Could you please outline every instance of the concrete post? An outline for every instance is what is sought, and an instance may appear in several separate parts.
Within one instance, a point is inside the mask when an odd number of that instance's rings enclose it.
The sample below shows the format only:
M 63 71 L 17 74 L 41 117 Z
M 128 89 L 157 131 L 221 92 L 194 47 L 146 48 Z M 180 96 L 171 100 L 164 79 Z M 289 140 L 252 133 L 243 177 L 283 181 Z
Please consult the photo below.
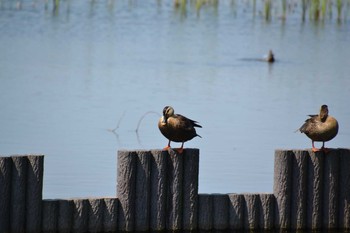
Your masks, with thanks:
M 350 229 L 350 168 L 350 149 L 339 149 L 338 153 L 339 153 L 340 164 L 339 185 L 339 220 L 338 224 L 340 229 Z
M 162 231 L 166 229 L 166 205 L 167 201 L 166 182 L 167 177 L 166 173 L 167 169 L 167 152 L 159 150 L 151 151 L 152 155 L 151 160 L 151 174 L 150 181 L 151 179 L 150 190 L 151 194 L 150 199 L 150 229 L 154 231 Z
M 83 203 L 88 205 L 88 232 L 93 233 L 99 233 L 104 231 L 103 221 L 105 205 L 104 199 L 99 198 L 97 199 L 90 199 Z
M 244 207 L 245 209 L 244 202 L 244 195 L 242 194 L 228 194 L 229 200 L 229 226 L 231 230 L 243 230 L 244 228 Z
M 150 151 L 138 151 L 136 159 L 136 185 L 135 190 L 136 188 L 135 201 L 135 231 L 146 231 L 149 229 L 150 211 L 150 187 L 151 159 L 152 155 Z
M 321 151 L 316 153 L 312 152 L 309 153 L 308 162 L 308 183 L 307 188 L 308 186 L 307 205 L 307 228 L 315 230 L 322 228 L 322 212 L 323 196 L 324 174 L 324 153 Z
M 185 149 L 183 157 L 184 176 L 183 181 L 183 218 L 182 229 L 191 231 L 197 229 L 198 221 L 198 187 L 199 165 L 199 149 Z
M 116 198 L 104 198 L 105 207 L 104 209 L 103 216 L 103 220 L 104 232 L 116 232 L 118 229 L 117 223 L 118 209 L 118 199 Z
M 42 201 L 43 175 L 44 163 L 44 155 L 27 155 L 28 162 L 27 167 L 27 176 L 26 199 L 26 233 L 36 233 L 41 231 L 41 225 L 42 227 L 41 221 L 42 205 L 41 207 Z
M 167 230 L 182 230 L 182 223 L 183 205 L 182 201 L 183 195 L 183 154 L 180 154 L 170 149 L 168 158 L 167 167 L 167 207 L 166 226 Z
M 307 189 L 308 167 L 308 163 L 307 163 L 309 155 L 308 151 L 297 150 L 293 151 L 292 162 L 292 181 L 291 204 L 291 229 L 306 229 L 306 216 L 307 194 Z
M 229 229 L 229 199 L 227 194 L 212 194 L 213 208 L 213 229 L 218 230 L 222 230 Z
M 58 229 L 57 230 L 58 224 L 58 214 L 59 202 L 56 200 L 43 200 L 42 203 L 42 232 L 45 233 L 56 233 Z
M 339 199 L 339 187 L 340 161 L 338 151 L 332 149 L 331 151 L 325 154 L 324 161 L 324 183 L 323 204 L 322 202 L 323 208 L 323 217 L 322 221 L 324 229 L 333 229 L 338 228 Z
M 58 200 L 58 221 L 57 228 L 59 233 L 69 233 L 72 231 L 73 225 L 73 207 L 74 205 L 73 200 Z
M 136 152 L 118 151 L 118 165 L 117 188 L 117 195 L 120 202 L 118 213 L 118 229 L 121 231 L 134 231 L 135 219 L 135 210 L 136 188 L 136 162 L 137 156 Z
M 27 177 L 27 173 L 28 161 L 26 156 L 12 156 L 12 160 L 13 164 L 12 169 L 11 197 L 10 213 L 11 219 L 10 218 L 11 232 L 21 233 L 26 231 L 26 205 Z
M 212 195 L 208 194 L 199 194 L 198 199 L 198 229 L 200 230 L 209 231 L 213 229 L 213 200 Z
M 293 151 L 277 150 L 275 152 L 274 175 L 274 188 L 273 188 L 276 199 L 275 226 L 276 228 L 285 229 L 289 229 L 290 227 L 291 198 L 292 188 L 291 186 L 292 182 L 292 166 L 291 159 L 292 161 Z
M 0 233 L 3 233 L 10 232 L 10 208 L 11 189 L 12 167 L 12 159 L 9 157 L 0 157 L 0 211 Z

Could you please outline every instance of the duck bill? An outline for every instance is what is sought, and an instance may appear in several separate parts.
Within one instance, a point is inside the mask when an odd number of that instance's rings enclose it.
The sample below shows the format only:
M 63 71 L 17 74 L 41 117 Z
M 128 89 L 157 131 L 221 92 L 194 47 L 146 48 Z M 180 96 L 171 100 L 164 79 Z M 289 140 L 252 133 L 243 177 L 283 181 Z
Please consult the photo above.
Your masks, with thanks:
M 163 116 L 162 119 L 162 123 L 165 124 L 166 124 L 167 120 L 167 118 Z

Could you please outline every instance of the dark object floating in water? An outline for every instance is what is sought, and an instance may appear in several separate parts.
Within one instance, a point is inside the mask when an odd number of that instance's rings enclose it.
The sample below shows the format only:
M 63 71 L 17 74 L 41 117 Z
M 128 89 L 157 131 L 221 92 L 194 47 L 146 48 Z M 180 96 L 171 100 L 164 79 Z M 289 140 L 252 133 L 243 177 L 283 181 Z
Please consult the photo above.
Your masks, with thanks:
M 269 52 L 267 56 L 263 58 L 244 58 L 240 60 L 253 61 L 260 61 L 265 62 L 272 63 L 276 61 L 275 58 L 274 54 L 271 49 L 270 51 L 269 49 Z
M 267 55 L 266 61 L 270 63 L 274 62 L 275 60 L 274 55 L 272 51 L 273 50 L 269 50 L 268 57 Z

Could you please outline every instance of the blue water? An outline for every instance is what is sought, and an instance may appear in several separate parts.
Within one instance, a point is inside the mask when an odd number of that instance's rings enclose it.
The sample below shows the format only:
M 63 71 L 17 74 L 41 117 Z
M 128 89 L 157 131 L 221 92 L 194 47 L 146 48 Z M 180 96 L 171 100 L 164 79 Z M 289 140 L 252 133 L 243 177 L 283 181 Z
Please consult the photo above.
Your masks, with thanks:
M 172 1 L 62 1 L 54 11 L 52 1 L 0 1 L 0 155 L 25 154 L 45 154 L 44 198 L 54 198 L 116 196 L 116 155 L 118 150 L 149 149 L 162 149 L 168 142 L 158 131 L 157 122 L 164 106 L 171 105 L 175 111 L 199 122 L 204 128 L 196 130 L 202 137 L 185 143 L 185 147 L 200 148 L 200 176 L 199 189 L 200 193 L 272 192 L 274 149 L 311 148 L 311 141 L 304 135 L 294 132 L 303 122 L 309 114 L 316 114 L 322 104 L 327 104 L 331 114 L 339 120 L 340 128 L 339 135 L 325 146 L 350 148 L 350 110 L 349 106 L 350 92 L 350 22 L 345 15 L 340 24 L 334 17 L 316 22 L 311 20 L 301 21 L 299 5 L 282 21 L 274 10 L 270 23 L 264 20 L 262 6 L 258 5 L 255 14 L 250 1 L 220 2 L 217 8 L 206 4 L 199 12 L 190 4 L 186 10 L 174 8 Z M 264 56 L 270 48 L 275 52 L 277 62 L 269 64 L 255 60 Z M 117 128 L 114 134 L 107 130 Z M 174 147 L 181 146 L 173 142 Z

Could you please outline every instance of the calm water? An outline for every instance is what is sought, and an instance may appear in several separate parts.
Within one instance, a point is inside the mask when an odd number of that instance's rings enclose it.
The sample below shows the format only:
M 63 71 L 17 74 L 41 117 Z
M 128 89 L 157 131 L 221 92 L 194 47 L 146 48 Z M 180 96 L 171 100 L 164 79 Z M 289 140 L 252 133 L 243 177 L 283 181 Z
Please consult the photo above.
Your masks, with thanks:
M 302 23 L 298 6 L 288 16 L 286 21 L 282 21 L 274 11 L 270 23 L 264 20 L 261 11 L 263 7 L 258 4 L 255 14 L 249 1 L 220 2 L 219 7 L 205 6 L 198 12 L 192 5 L 185 9 L 175 9 L 171 1 L 82 1 L 70 0 L 62 1 L 57 9 L 53 10 L 52 1 L 0 1 L 0 154 L 5 155 L 34 153 L 45 154 L 44 198 L 53 198 L 104 196 L 114 196 L 116 183 L 116 154 L 119 149 L 161 149 L 168 143 L 157 128 L 158 115 L 151 112 L 143 118 L 136 133 L 139 121 L 145 113 L 151 111 L 160 113 L 165 105 L 172 105 L 175 111 L 200 122 L 203 127 L 197 131 L 202 137 L 185 143 L 185 147 L 200 148 L 200 193 L 259 192 L 272 192 L 274 150 L 280 148 L 311 148 L 311 143 L 306 136 L 294 132 L 303 122 L 308 114 L 317 113 L 321 104 L 328 104 L 331 114 L 337 118 L 340 124 L 340 131 L 337 137 L 326 145 L 330 147 L 350 147 L 350 22 L 345 16 L 341 23 L 332 18 L 316 22 L 308 20 Z M 271 65 L 251 59 L 262 57 L 272 48 L 278 61 Z M 118 126 L 115 134 L 107 131 Z

